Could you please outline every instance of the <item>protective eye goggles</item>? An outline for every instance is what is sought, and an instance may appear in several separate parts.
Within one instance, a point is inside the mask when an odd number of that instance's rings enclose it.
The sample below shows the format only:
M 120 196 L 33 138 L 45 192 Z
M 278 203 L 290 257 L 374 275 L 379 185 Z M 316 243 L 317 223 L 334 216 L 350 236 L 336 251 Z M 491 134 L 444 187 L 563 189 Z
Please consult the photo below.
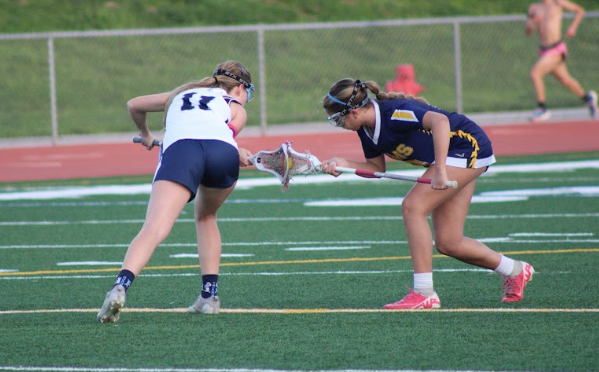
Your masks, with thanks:
M 331 125 L 335 127 L 344 127 L 344 118 L 347 113 L 354 109 L 366 106 L 369 101 L 368 94 L 363 101 L 356 105 L 351 106 L 357 95 L 359 88 L 363 90 L 366 89 L 366 85 L 360 80 L 355 80 L 353 91 L 347 103 L 340 100 L 328 93 L 327 97 L 334 102 L 344 106 L 343 110 L 332 115 L 328 116 L 328 120 Z
M 253 84 L 249 83 L 240 77 L 228 71 L 222 69 L 218 69 L 213 75 L 214 77 L 218 75 L 223 75 L 234 79 L 240 83 L 243 84 L 246 89 L 247 95 L 247 102 L 250 102 L 253 98 L 255 90 L 255 88 Z
M 342 110 L 342 112 L 338 112 L 332 115 L 328 116 L 328 118 L 329 124 L 335 127 L 343 127 L 344 125 L 344 120 L 345 114 Z
M 344 117 L 353 109 L 362 107 L 366 106 L 369 102 L 369 98 L 367 97 L 359 104 L 353 106 L 349 106 L 345 103 L 333 97 L 330 93 L 326 96 L 332 100 L 337 103 L 342 104 L 346 106 L 342 111 L 335 113 L 329 116 L 328 117 L 329 124 L 335 127 L 344 127 Z
M 244 84 L 245 88 L 246 86 L 247 96 L 247 102 L 250 102 L 254 97 L 255 88 L 253 84 L 250 84 L 249 87 Z

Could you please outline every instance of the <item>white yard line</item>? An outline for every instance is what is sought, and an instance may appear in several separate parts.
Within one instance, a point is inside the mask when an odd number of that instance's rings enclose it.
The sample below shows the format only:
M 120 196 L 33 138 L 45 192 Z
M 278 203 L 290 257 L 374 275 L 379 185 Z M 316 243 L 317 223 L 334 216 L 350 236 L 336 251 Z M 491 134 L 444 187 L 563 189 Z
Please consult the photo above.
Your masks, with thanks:
M 78 198 L 95 195 L 125 195 L 150 194 L 151 184 L 141 185 L 116 185 L 65 187 L 55 187 L 37 190 L 11 192 L 0 192 L 0 201 L 32 199 L 37 200 L 45 200 L 61 198 Z M 566 172 L 579 169 L 599 169 L 599 160 L 587 160 L 583 161 L 560 162 L 512 165 L 493 165 L 483 177 L 493 177 L 503 173 Z M 345 181 L 366 181 L 365 179 L 354 175 L 344 174 L 337 178 L 329 175 L 316 175 L 304 177 L 297 177 L 292 180 L 292 184 L 299 184 L 322 183 Z M 264 178 L 240 179 L 235 187 L 240 190 L 249 189 L 261 186 L 281 185 L 275 177 Z M 398 172 L 388 172 L 412 176 L 421 176 L 425 169 L 405 170 Z M 389 180 L 378 180 L 384 182 L 398 182 Z

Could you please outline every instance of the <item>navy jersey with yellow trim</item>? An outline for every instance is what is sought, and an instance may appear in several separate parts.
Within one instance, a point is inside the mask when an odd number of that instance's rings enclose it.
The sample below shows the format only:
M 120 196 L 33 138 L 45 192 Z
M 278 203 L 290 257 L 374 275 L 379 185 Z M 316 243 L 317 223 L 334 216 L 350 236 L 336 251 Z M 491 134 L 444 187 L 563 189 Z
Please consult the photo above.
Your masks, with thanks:
M 373 100 L 376 116 L 376 124 L 374 130 L 370 130 L 365 127 L 360 128 L 357 132 L 360 138 L 365 157 L 372 158 L 385 154 L 391 158 L 422 166 L 428 166 L 434 162 L 434 148 L 432 132 L 423 128 L 422 121 L 425 114 L 429 111 L 440 113 L 448 117 L 450 125 L 450 139 L 448 157 L 466 159 L 467 167 L 474 167 L 477 159 L 493 158 L 493 154 L 490 140 L 481 128 L 467 117 L 461 114 L 448 112 L 425 103 L 410 99 L 393 99 L 380 101 Z

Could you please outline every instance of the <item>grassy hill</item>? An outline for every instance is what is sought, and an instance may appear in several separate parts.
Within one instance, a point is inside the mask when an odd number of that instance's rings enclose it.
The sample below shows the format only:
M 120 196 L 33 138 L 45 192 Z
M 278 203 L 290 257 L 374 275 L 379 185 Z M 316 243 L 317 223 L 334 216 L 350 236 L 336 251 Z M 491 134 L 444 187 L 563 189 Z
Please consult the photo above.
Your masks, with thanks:
M 11 33 L 80 30 L 153 28 L 193 26 L 290 23 L 424 18 L 435 17 L 516 14 L 525 14 L 528 2 L 520 0 L 371 0 L 367 1 L 349 0 L 239 0 L 232 1 L 212 0 L 63 0 L 0 0 L 0 33 Z M 599 10 L 598 0 L 579 0 L 576 2 L 589 10 Z
M 427 18 L 462 16 L 520 14 L 517 21 L 462 23 L 460 27 L 460 55 L 463 113 L 512 111 L 533 109 L 535 102 L 533 88 L 528 78 L 529 70 L 536 59 L 537 38 L 527 38 L 522 30 L 527 3 L 520 0 L 318 0 L 120 0 L 0 0 L 0 33 L 6 36 L 0 43 L 0 81 L 4 82 L 0 95 L 0 130 L 5 138 L 47 136 L 56 128 L 59 135 L 114 133 L 133 129 L 124 104 L 131 97 L 149 93 L 167 91 L 180 84 L 211 74 L 215 65 L 225 59 L 239 59 L 258 77 L 258 24 Z M 432 103 L 449 110 L 457 110 L 456 78 L 454 59 L 454 25 L 443 20 L 441 24 L 398 26 L 264 31 L 264 84 L 259 93 L 266 92 L 247 107 L 250 126 L 319 122 L 324 119 L 320 104 L 322 96 L 336 78 L 350 76 L 384 83 L 394 78 L 396 66 L 402 63 L 413 64 L 418 72 L 417 81 L 426 87 L 425 97 Z M 584 86 L 595 90 L 599 85 L 599 71 L 587 62 L 597 60 L 597 35 L 599 31 L 599 17 L 585 20 L 576 38 L 569 45 L 572 55 L 569 66 Z M 245 30 L 178 35 L 165 33 L 149 36 L 89 36 L 49 37 L 45 35 L 9 35 L 16 33 L 207 26 L 253 25 Z M 581 101 L 553 79 L 547 79 L 550 107 L 581 107 Z M 52 101 L 48 58 L 52 50 L 56 99 Z M 162 114 L 149 117 L 151 130 L 162 129 Z M 589 11 L 597 0 L 580 1 Z M 53 102 L 56 108 L 56 126 L 52 117 Z

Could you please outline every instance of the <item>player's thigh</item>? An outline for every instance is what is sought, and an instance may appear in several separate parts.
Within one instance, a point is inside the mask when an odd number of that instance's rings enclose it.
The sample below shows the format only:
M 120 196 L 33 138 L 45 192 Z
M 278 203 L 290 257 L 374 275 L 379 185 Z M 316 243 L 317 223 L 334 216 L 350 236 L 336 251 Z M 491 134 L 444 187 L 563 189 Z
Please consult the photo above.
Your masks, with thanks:
M 457 192 L 453 197 L 442 204 L 432 212 L 431 216 L 436 244 L 439 246 L 453 246 L 462 240 L 465 222 L 474 191 L 475 187 L 476 179 L 474 179 Z
M 402 203 L 402 210 L 404 214 L 412 212 L 412 213 L 427 214 L 427 215 L 455 196 L 464 188 L 484 172 L 484 169 L 461 168 L 457 167 L 447 166 L 448 179 L 457 181 L 458 188 L 450 188 L 443 190 L 433 190 L 429 184 L 417 183 L 408 193 Z M 436 165 L 432 164 L 425 172 L 422 177 L 425 178 L 432 178 L 436 169 Z
M 416 183 L 407 194 L 402 202 L 402 213 L 405 220 L 412 218 L 421 218 L 429 215 L 436 208 L 447 200 L 453 197 L 458 190 L 451 188 L 444 190 L 436 190 L 432 189 L 430 184 L 420 183 Z M 431 165 L 423 175 L 423 178 L 431 178 L 434 171 L 434 165 Z
M 561 55 L 546 55 L 539 58 L 539 59 L 533 67 L 531 71 L 531 75 L 536 76 L 543 76 L 551 72 L 562 63 L 563 63 Z
M 144 226 L 162 230 L 165 229 L 169 230 L 175 222 L 188 201 L 190 197 L 191 193 L 188 188 L 176 182 L 165 180 L 158 180 L 153 183 Z
M 200 185 L 198 190 L 198 194 L 195 201 L 195 214 L 196 218 L 201 218 L 207 215 L 215 215 L 219 209 L 229 196 L 234 189 L 236 182 L 233 185 L 227 188 L 213 188 Z
M 551 73 L 560 81 L 565 81 L 571 78 L 570 74 L 568 70 L 565 62 L 562 62 L 553 69 Z
M 203 178 L 198 189 L 198 195 L 195 204 L 195 209 L 196 217 L 201 217 L 207 215 L 215 214 L 233 190 L 239 176 L 239 154 L 237 148 L 227 143 L 220 141 L 202 141 L 205 151 L 205 162 Z

